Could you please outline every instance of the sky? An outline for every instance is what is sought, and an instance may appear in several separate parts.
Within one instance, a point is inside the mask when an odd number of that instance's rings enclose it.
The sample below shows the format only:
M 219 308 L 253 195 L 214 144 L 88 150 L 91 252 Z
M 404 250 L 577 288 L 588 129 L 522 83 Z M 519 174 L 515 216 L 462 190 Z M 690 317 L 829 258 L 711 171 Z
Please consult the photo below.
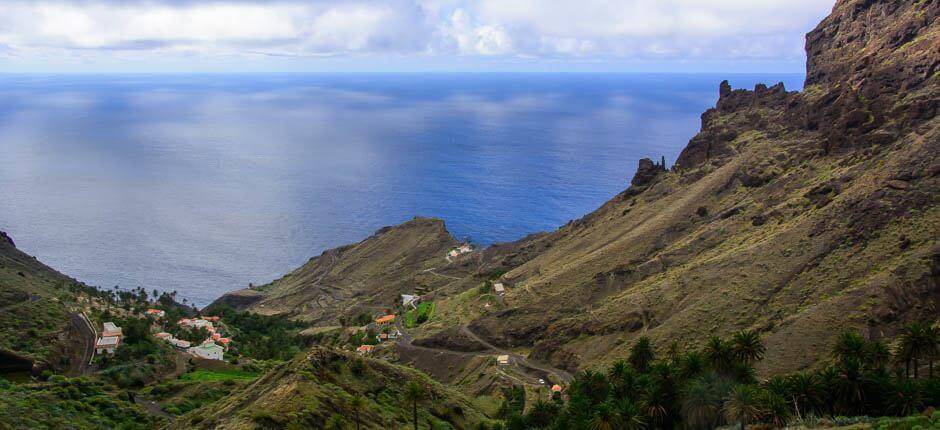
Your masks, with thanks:
M 206 0 L 0 0 L 0 72 L 26 73 L 85 72 L 551 72 L 804 72 L 804 35 L 831 11 L 834 0 L 274 0 Z

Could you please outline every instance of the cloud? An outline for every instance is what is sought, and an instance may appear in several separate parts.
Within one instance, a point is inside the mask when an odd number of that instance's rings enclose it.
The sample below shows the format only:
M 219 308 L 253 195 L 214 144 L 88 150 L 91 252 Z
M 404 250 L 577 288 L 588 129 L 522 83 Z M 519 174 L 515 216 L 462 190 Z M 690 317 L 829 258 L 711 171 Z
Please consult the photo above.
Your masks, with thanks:
M 7 62 L 20 61 L 40 62 L 52 58 L 74 58 L 91 63 L 121 55 L 134 61 L 158 61 L 166 57 L 208 60 L 234 57 L 309 58 L 347 56 L 400 56 L 404 58 L 490 58 L 606 61 L 653 59 L 675 61 L 722 58 L 787 60 L 802 57 L 803 34 L 831 9 L 832 0 L 511 0 L 283 0 L 277 1 L 243 0 L 198 1 L 194 0 L 13 0 L 0 2 L 0 59 Z

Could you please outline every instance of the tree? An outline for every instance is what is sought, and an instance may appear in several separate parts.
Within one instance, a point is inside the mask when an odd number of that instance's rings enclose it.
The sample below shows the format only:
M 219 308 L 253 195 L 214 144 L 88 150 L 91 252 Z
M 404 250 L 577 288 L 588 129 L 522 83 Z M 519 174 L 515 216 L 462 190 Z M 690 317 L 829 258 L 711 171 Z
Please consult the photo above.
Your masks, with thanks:
M 694 379 L 687 383 L 681 394 L 681 414 L 687 425 L 693 428 L 715 428 L 722 406 L 722 399 L 726 391 L 720 387 L 720 379 L 715 374 L 711 373 Z
M 725 401 L 723 410 L 726 418 L 729 422 L 740 422 L 741 426 L 741 430 L 745 429 L 748 423 L 759 421 L 763 417 L 763 412 L 761 406 L 759 391 L 754 387 L 746 385 L 739 385 L 734 387 L 728 397 Z
M 731 345 L 734 357 L 740 362 L 749 365 L 761 360 L 764 356 L 766 349 L 758 332 L 750 330 L 743 330 L 733 334 L 731 340 Z
M 882 373 L 886 371 L 886 368 L 891 359 L 891 352 L 885 343 L 881 341 L 872 341 L 867 344 L 866 353 L 866 361 L 868 369 L 877 372 Z
M 924 326 L 918 323 L 912 323 L 905 326 L 898 337 L 899 338 L 898 349 L 896 353 L 898 360 L 905 362 L 905 376 L 910 377 L 910 370 L 913 366 L 913 375 L 914 379 L 918 379 L 919 358 L 927 352 L 930 336 Z
M 618 430 L 623 428 L 621 419 L 616 409 L 609 403 L 602 403 L 596 407 L 592 418 L 589 427 L 592 430 Z
M 645 373 L 649 368 L 649 366 L 655 358 L 650 339 L 645 336 L 639 338 L 635 344 L 631 347 L 628 360 L 633 368 L 642 373 Z
M 342 430 L 345 426 L 345 421 L 341 415 L 337 414 L 333 414 L 327 422 L 324 429 L 331 430 Z
M 645 417 L 637 404 L 629 399 L 621 399 L 617 406 L 621 424 L 623 430 L 638 430 L 646 428 L 646 421 Z
M 842 363 L 851 360 L 861 363 L 866 359 L 867 349 L 865 340 L 857 333 L 853 331 L 843 331 L 838 337 L 836 343 L 833 348 L 833 357 L 837 363 Z
M 597 404 L 601 403 L 608 397 L 609 391 L 609 385 L 604 375 L 598 372 L 590 370 L 586 370 L 579 373 L 572 388 L 586 398 L 593 404 Z
M 356 429 L 359 430 L 361 425 L 360 414 L 365 405 L 365 399 L 360 395 L 355 395 L 351 400 L 349 405 L 351 410 L 354 412 L 356 425 Z
M 808 373 L 798 373 L 791 375 L 788 379 L 789 391 L 793 405 L 798 417 L 802 417 L 802 414 L 815 411 L 822 404 L 822 391 L 819 383 L 819 379 L 814 374 Z
M 707 342 L 704 351 L 706 360 L 713 370 L 723 375 L 728 375 L 732 372 L 734 360 L 732 347 L 729 343 L 717 336 L 711 336 Z
M 418 430 L 417 403 L 424 399 L 425 391 L 421 385 L 415 381 L 410 382 L 408 385 L 405 394 L 406 401 L 410 402 L 412 404 L 413 422 L 414 430 Z
M 929 364 L 929 370 L 928 377 L 933 380 L 934 374 L 933 370 L 934 368 L 934 363 L 940 354 L 940 326 L 935 325 L 926 327 L 923 334 L 924 338 L 924 352 Z
M 556 404 L 539 399 L 532 407 L 526 417 L 526 420 L 529 425 L 536 428 L 547 428 L 554 421 L 558 411 L 558 407 Z

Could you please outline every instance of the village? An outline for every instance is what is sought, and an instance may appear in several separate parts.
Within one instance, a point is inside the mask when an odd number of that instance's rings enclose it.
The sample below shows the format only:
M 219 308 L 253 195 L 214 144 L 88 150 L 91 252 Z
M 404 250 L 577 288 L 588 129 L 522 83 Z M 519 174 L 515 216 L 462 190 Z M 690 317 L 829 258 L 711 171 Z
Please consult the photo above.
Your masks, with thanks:
M 192 330 L 204 330 L 208 336 L 196 345 L 187 340 L 175 338 L 171 333 L 163 331 L 166 315 L 165 311 L 151 308 L 146 310 L 143 315 L 151 320 L 151 335 L 155 338 L 167 342 L 176 349 L 180 351 L 202 359 L 223 361 L 231 341 L 231 337 L 223 337 L 219 316 L 212 316 L 178 319 L 177 324 L 181 329 Z M 95 355 L 113 355 L 120 346 L 123 336 L 122 328 L 111 322 L 103 322 L 100 334 L 96 337 L 95 348 Z

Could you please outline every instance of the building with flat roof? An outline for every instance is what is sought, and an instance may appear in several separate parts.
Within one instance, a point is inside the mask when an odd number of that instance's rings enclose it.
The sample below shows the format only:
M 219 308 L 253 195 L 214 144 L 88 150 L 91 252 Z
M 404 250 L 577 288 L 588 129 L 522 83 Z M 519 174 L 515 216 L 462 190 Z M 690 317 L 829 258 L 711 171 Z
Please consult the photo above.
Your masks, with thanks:
M 122 329 L 114 324 L 113 322 L 104 322 L 101 337 L 105 337 L 122 336 Z
M 120 337 L 116 336 L 106 336 L 97 339 L 95 347 L 97 354 L 114 354 L 115 350 L 116 350 L 120 343 Z
M 212 341 L 208 341 L 199 346 L 190 348 L 189 348 L 188 352 L 198 357 L 211 360 L 223 360 L 224 354 L 224 348 L 216 344 Z

